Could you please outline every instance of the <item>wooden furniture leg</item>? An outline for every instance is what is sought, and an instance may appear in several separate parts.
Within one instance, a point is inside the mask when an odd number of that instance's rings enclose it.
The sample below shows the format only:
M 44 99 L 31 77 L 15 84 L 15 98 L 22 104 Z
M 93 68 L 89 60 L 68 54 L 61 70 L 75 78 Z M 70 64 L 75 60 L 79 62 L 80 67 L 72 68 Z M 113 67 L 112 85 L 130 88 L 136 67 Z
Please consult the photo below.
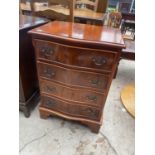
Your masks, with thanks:
M 25 116 L 25 117 L 29 117 L 30 115 L 30 111 L 28 107 L 25 107 L 23 111 Z
M 22 105 L 21 104 L 19 108 L 22 112 L 23 110 L 24 116 L 28 118 L 30 115 L 30 109 L 26 106 Z
M 98 123 L 94 123 L 83 121 L 81 121 L 81 123 L 89 127 L 92 132 L 95 133 L 99 133 L 100 128 L 102 124 L 100 123 L 96 124 Z
M 117 75 L 119 63 L 118 63 L 114 74 L 113 79 L 115 79 Z
M 90 128 L 93 133 L 98 133 L 100 129 L 100 125 L 99 124 L 95 124 L 89 123 L 86 125 Z
M 114 74 L 113 79 L 115 79 L 117 75 L 118 69 L 118 65 L 117 67 Z
M 39 108 L 40 118 L 45 119 L 46 119 L 51 115 L 49 113 L 45 112 L 40 109 Z

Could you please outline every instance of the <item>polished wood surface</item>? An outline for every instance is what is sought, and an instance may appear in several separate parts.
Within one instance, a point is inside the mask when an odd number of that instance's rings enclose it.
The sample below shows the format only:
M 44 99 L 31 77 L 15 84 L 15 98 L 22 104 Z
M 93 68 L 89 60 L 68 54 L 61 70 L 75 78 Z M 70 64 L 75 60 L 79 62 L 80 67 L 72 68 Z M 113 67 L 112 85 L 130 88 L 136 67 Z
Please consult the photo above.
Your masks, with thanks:
M 48 22 L 48 20 L 43 18 L 36 17 L 32 16 L 19 15 L 19 30 L 22 30 L 26 29 L 31 28 L 31 29 L 37 26 L 39 26 Z
M 106 100 L 105 99 L 105 95 L 102 93 L 86 89 L 87 88 L 80 89 L 82 88 L 71 87 L 59 84 L 59 83 L 54 82 L 50 81 L 46 81 L 45 79 L 41 79 L 40 82 L 40 88 L 42 93 L 47 95 L 57 97 L 63 100 L 67 99 L 65 100 L 71 101 L 76 103 L 80 103 L 80 105 L 87 104 L 85 105 L 90 105 L 96 107 L 102 107 L 102 101 Z
M 125 48 L 124 42 L 122 36 L 122 35 L 119 29 L 117 29 L 106 27 L 98 26 L 83 24 L 76 23 L 64 22 L 55 21 L 44 25 L 44 26 L 34 29 L 31 33 L 35 34 L 38 36 L 46 36 L 47 38 L 56 39 L 58 38 L 64 41 L 67 40 L 67 42 L 82 43 L 86 43 L 86 42 L 90 45 L 95 45 L 103 47 L 112 47 L 120 49 Z
M 121 99 L 123 104 L 128 112 L 134 117 L 135 117 L 135 85 L 132 84 L 130 85 L 125 86 L 121 92 Z
M 109 77 L 108 75 L 101 74 L 97 73 L 85 72 L 87 71 L 83 72 L 78 70 L 68 69 L 67 68 L 58 66 L 51 64 L 50 65 L 42 62 L 38 62 L 38 71 L 40 76 L 45 79 L 51 80 L 55 82 L 60 82 L 58 83 L 63 84 L 71 86 L 75 86 L 84 87 L 88 89 L 102 92 L 106 90 L 107 88 L 107 84 Z M 66 74 L 72 76 L 72 78 L 66 78 Z
M 77 18 L 87 19 L 94 20 L 103 21 L 105 17 L 104 18 L 104 13 L 94 12 L 96 11 L 87 10 L 75 9 L 74 12 L 74 17 Z M 44 6 L 36 5 L 36 8 L 34 9 L 39 10 L 43 10 L 41 11 L 49 9 L 52 10 L 65 14 L 69 15 L 69 10 L 66 8 L 64 8 L 60 6 L 48 6 L 50 7 Z M 31 9 L 30 5 L 26 5 L 28 4 L 21 3 L 21 9 L 24 10 L 31 11 Z
M 118 62 L 120 58 L 121 50 L 125 47 L 123 39 L 122 39 L 120 30 L 112 28 L 81 24 L 65 22 L 60 22 L 56 21 L 29 31 L 32 36 L 35 49 L 37 63 L 37 67 L 39 82 L 41 93 L 41 103 L 39 109 L 40 114 L 41 118 L 46 118 L 50 115 L 54 115 L 66 118 L 67 119 L 76 120 L 81 122 L 89 127 L 93 132 L 98 133 L 101 125 L 102 124 L 103 110 L 108 93 Z
M 62 113 L 63 114 L 70 115 L 74 117 L 78 117 L 87 118 L 94 120 L 100 120 L 100 118 L 101 112 L 99 108 L 97 108 L 93 107 L 93 108 L 88 106 L 76 104 L 71 102 L 72 101 L 68 102 L 67 102 L 63 100 L 59 99 L 55 97 L 51 97 L 53 98 L 47 96 L 46 94 L 46 96 L 42 95 L 42 100 L 41 98 L 42 104 L 42 106 L 48 108 Z
M 22 110 L 27 118 L 30 114 L 30 107 L 38 98 L 38 83 L 36 69 L 34 51 L 34 47 L 33 49 L 31 38 L 27 33 L 31 29 L 41 25 L 47 23 L 47 20 L 45 19 L 37 18 L 29 16 L 20 15 L 19 18 L 19 100 L 20 106 L 19 104 L 20 110 Z
M 109 71 L 107 70 L 112 69 L 113 64 L 116 60 L 116 55 L 114 52 L 110 52 L 105 50 L 102 54 L 100 50 L 86 49 L 82 48 L 80 51 L 80 48 L 67 46 L 68 45 L 62 45 L 57 43 L 45 41 L 36 40 L 35 38 L 34 43 L 36 46 L 36 55 L 39 60 L 43 60 L 48 62 L 51 61 L 56 64 L 62 64 L 64 63 L 68 65 L 68 66 L 72 65 L 73 66 L 77 66 L 83 68 L 81 67 L 86 67 L 91 70 L 93 69 L 98 70 L 102 73 L 103 69 Z

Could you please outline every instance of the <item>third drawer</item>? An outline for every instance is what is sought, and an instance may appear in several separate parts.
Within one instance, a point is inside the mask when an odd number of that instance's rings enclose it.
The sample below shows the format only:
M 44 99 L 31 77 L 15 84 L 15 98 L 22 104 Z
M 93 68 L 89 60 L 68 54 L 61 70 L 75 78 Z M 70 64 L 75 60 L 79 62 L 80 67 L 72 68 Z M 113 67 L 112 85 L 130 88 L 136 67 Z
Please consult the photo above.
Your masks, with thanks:
M 59 98 L 83 104 L 92 105 L 97 107 L 101 107 L 105 102 L 106 96 L 105 98 L 105 94 L 100 93 L 92 91 L 90 91 L 87 89 L 80 88 L 82 89 L 77 88 L 73 88 L 69 87 L 53 82 L 40 79 L 40 85 L 41 93 L 44 93 L 50 95 L 55 96 Z

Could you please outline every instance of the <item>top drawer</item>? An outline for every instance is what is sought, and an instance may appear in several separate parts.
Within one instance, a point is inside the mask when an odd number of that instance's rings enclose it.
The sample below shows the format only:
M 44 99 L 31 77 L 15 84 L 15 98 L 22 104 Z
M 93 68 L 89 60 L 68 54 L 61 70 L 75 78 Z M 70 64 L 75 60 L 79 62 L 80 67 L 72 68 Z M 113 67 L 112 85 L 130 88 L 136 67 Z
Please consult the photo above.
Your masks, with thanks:
M 115 62 L 117 57 L 117 53 L 116 53 L 109 51 L 98 50 L 82 48 L 75 47 L 63 45 L 51 42 L 40 40 L 35 39 L 34 41 L 37 58 L 37 59 L 48 60 L 53 62 L 58 63 L 69 65 L 71 65 L 79 67 L 83 67 L 93 69 L 104 70 L 111 71 Z

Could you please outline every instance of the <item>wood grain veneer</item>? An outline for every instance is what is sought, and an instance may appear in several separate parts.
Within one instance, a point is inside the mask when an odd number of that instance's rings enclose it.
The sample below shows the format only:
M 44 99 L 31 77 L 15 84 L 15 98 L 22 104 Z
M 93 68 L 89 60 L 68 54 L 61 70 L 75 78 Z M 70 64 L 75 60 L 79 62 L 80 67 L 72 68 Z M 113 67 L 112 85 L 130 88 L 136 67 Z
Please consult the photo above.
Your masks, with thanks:
M 32 36 L 36 54 L 38 75 L 41 94 L 41 103 L 39 109 L 41 118 L 46 118 L 50 115 L 54 115 L 66 118 L 67 119 L 79 121 L 87 125 L 91 128 L 92 131 L 98 133 L 99 130 L 102 123 L 103 110 L 106 100 L 111 83 L 119 61 L 120 57 L 121 50 L 125 47 L 120 30 L 112 28 L 66 22 L 60 22 L 56 21 L 32 30 L 29 32 Z

